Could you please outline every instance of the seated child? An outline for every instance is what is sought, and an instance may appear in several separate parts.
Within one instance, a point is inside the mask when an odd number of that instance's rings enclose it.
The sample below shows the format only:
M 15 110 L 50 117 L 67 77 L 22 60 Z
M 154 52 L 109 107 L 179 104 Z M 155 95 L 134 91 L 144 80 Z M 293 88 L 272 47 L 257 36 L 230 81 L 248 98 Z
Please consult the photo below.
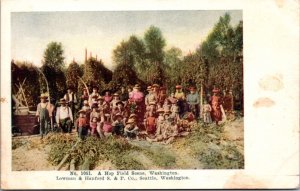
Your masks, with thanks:
M 136 137 L 137 138 L 139 128 L 136 125 L 133 119 L 129 119 L 126 124 L 124 131 L 124 136 L 128 139 L 132 139 Z
M 153 134 L 151 135 L 155 134 L 156 130 L 156 119 L 153 115 L 153 112 L 150 112 L 148 117 L 146 119 L 146 128 L 147 134 Z

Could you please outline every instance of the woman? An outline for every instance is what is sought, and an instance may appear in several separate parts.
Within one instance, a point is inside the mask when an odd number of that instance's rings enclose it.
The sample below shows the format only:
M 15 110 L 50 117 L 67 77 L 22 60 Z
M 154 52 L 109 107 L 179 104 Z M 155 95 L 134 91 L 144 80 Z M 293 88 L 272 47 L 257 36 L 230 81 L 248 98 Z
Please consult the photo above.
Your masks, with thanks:
M 213 95 L 211 99 L 212 109 L 212 118 L 214 122 L 215 120 L 216 124 L 217 126 L 218 124 L 218 122 L 222 120 L 222 114 L 221 110 L 222 100 L 220 96 L 218 95 L 220 91 L 220 90 L 215 88 L 214 90 L 213 88 Z

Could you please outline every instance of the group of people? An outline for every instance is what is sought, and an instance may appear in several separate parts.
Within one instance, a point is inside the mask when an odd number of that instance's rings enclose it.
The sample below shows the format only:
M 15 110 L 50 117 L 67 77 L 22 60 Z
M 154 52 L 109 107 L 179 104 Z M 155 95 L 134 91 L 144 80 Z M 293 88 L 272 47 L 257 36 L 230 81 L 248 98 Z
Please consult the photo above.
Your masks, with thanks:
M 167 143 L 171 141 L 181 133 L 190 131 L 190 124 L 202 117 L 204 123 L 208 124 L 214 121 L 217 123 L 222 120 L 222 108 L 223 98 L 219 95 L 220 89 L 213 89 L 213 95 L 208 100 L 204 99 L 204 104 L 200 109 L 200 97 L 195 87 L 190 87 L 187 95 L 183 92 L 181 84 L 175 87 L 176 91 L 167 96 L 167 89 L 156 84 L 147 87 L 147 94 L 142 93 L 140 85 L 136 84 L 134 87 L 127 90 L 123 87 L 118 91 L 112 94 L 108 89 L 104 95 L 100 95 L 97 87 L 93 87 L 91 94 L 88 89 L 84 89 L 81 97 L 79 99 L 70 87 L 64 97 L 60 99 L 59 104 L 60 106 L 56 108 L 48 102 L 48 97 L 45 93 L 40 96 L 41 101 L 38 105 L 36 115 L 40 123 L 40 133 L 42 138 L 45 135 L 50 123 L 53 124 L 53 120 L 55 115 L 56 126 L 66 133 L 70 133 L 75 129 L 80 139 L 84 139 L 88 135 L 102 138 L 109 135 L 121 136 L 130 139 L 139 139 L 140 135 L 144 135 L 148 141 L 163 141 Z

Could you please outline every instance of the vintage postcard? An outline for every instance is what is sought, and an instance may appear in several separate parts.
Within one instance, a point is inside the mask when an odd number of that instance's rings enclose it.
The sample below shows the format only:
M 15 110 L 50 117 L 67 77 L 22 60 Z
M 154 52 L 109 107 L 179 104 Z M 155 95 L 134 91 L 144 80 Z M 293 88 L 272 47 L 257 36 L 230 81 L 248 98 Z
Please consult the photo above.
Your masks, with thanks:
M 1 189 L 79 189 L 121 188 L 134 189 L 285 188 L 295 188 L 299 186 L 299 4 L 295 1 L 230 1 L 226 3 L 221 1 L 147 1 L 143 3 L 135 1 L 61 1 L 56 3 L 49 1 L 2 0 L 1 20 L 1 121 Z

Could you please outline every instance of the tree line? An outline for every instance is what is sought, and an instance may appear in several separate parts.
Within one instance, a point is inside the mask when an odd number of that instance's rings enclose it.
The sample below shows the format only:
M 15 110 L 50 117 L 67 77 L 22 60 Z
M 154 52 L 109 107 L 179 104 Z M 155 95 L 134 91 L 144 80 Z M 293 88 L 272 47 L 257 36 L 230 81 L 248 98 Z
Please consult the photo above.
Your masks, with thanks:
M 166 50 L 167 43 L 160 29 L 155 26 L 150 26 L 145 32 L 143 37 L 139 37 L 135 35 L 130 36 L 127 40 L 123 40 L 113 51 L 113 63 L 115 67 L 113 71 L 109 70 L 104 64 L 102 60 L 91 57 L 84 63 L 78 63 L 74 61 L 66 67 L 63 54 L 64 52 L 62 43 L 56 42 L 50 42 L 45 49 L 41 68 L 39 68 L 45 75 L 49 84 L 50 95 L 54 102 L 63 96 L 67 87 L 71 86 L 80 94 L 84 86 L 79 79 L 79 76 L 90 87 L 97 86 L 102 90 L 108 89 L 113 91 L 117 90 L 122 86 L 129 86 L 138 83 L 145 89 L 147 85 L 156 83 L 168 88 L 169 93 L 175 91 L 175 85 L 180 84 L 184 87 L 196 86 L 199 90 L 202 85 L 205 94 L 210 93 L 214 86 L 223 90 L 231 90 L 237 101 L 242 102 L 243 98 L 243 24 L 241 20 L 235 27 L 231 25 L 231 18 L 229 14 L 222 15 L 205 40 L 199 44 L 198 48 L 185 55 L 176 47 L 172 47 Z M 25 85 L 27 95 L 26 96 L 29 104 L 36 105 L 39 101 L 38 97 L 40 93 L 47 91 L 46 84 L 41 75 L 32 64 L 24 62 L 12 61 L 11 65 L 12 69 L 12 93 L 17 92 L 15 85 L 27 78 Z

